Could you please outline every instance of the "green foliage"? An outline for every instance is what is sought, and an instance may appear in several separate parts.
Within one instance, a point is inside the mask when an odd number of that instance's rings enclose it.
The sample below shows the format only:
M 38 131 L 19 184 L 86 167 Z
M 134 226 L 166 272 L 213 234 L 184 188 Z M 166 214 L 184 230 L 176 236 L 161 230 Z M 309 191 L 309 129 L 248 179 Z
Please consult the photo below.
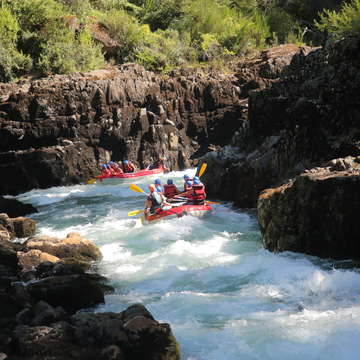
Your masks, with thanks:
M 306 21 L 310 23 L 317 19 L 319 12 L 325 9 L 332 10 L 339 8 L 345 0 L 282 0 L 276 0 L 275 4 L 280 7 L 289 14 L 295 18 L 293 19 Z
M 12 44 L 16 42 L 17 38 L 17 34 L 20 28 L 16 19 L 12 14 L 11 11 L 6 8 L 0 8 L 0 41 L 4 44 Z
M 339 12 L 326 10 L 320 15 L 320 19 L 317 23 L 317 27 L 322 31 L 326 31 L 334 36 L 334 38 L 340 38 L 344 36 L 351 35 L 360 35 L 360 0 L 354 0 L 350 3 L 345 3 Z
M 141 18 L 142 22 L 149 24 L 152 31 L 159 29 L 165 30 L 166 29 L 173 25 L 174 22 L 182 16 L 182 8 L 183 0 L 153 0 L 151 1 L 147 1 L 143 6 L 143 10 L 141 14 Z
M 117 10 L 113 9 L 105 13 L 100 19 L 101 23 L 105 25 L 113 39 L 117 41 L 119 45 L 115 57 L 118 62 L 133 61 L 135 58 L 135 52 L 144 39 L 147 28 L 139 24 L 136 18 L 130 15 L 125 10 Z
M 31 59 L 18 51 L 16 46 L 17 34 L 20 28 L 16 19 L 8 8 L 4 7 L 0 9 L 0 81 L 11 81 L 18 75 L 30 69 L 31 63 Z
M 8 5 L 12 12 L 16 17 L 21 27 L 21 31 L 29 31 L 31 32 L 38 31 L 50 21 L 63 15 L 64 11 L 63 7 L 58 1 L 54 0 L 8 0 Z
M 64 25 L 61 21 L 50 24 L 46 29 L 46 37 L 41 47 L 41 52 L 37 67 L 46 75 L 60 73 L 69 74 L 78 71 L 86 71 L 101 67 L 104 63 L 104 59 L 99 46 L 94 43 L 87 28 L 83 29 L 77 34 L 72 30 Z
M 268 12 L 266 17 L 271 32 L 279 43 L 284 43 L 289 35 L 293 32 L 296 23 L 292 17 L 282 9 L 275 6 L 268 9 Z
M 225 63 L 230 57 L 247 55 L 264 47 L 286 42 L 302 43 L 305 26 L 313 30 L 306 33 L 306 40 L 310 43 L 315 32 L 313 27 L 314 19 L 318 19 L 317 26 L 322 31 L 333 33 L 337 37 L 360 33 L 360 0 L 309 0 L 0 0 L 0 80 L 12 80 L 31 68 L 47 74 L 90 70 L 103 65 L 104 57 L 100 48 L 104 45 L 106 59 L 119 63 L 135 61 L 150 69 L 160 71 L 185 64 L 197 62 Z M 95 42 L 93 39 L 105 39 L 104 44 Z
M 147 26 L 147 31 L 143 31 L 144 37 L 142 42 L 135 52 L 136 60 L 138 62 L 148 69 L 157 71 L 164 70 L 190 62 L 195 60 L 196 56 L 194 49 L 189 46 L 189 39 L 181 38 L 179 34 L 176 30 L 159 30 L 154 33 L 153 34 Z

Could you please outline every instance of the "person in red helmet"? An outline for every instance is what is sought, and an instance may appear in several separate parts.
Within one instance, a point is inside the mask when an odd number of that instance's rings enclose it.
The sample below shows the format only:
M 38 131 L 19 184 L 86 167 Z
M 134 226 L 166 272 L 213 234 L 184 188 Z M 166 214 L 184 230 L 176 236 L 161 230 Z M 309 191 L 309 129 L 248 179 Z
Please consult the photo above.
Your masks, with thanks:
M 150 192 L 145 203 L 144 215 L 148 215 L 153 214 L 158 211 L 164 206 L 169 205 L 167 206 L 171 206 L 170 204 L 166 202 L 166 197 L 161 193 L 156 191 L 156 186 L 152 183 L 149 187 Z
M 164 194 L 166 198 L 170 199 L 175 198 L 173 197 L 181 192 L 177 189 L 177 188 L 175 184 L 174 184 L 172 179 L 168 179 L 167 182 L 168 183 L 164 185 Z
M 123 171 L 126 173 L 131 173 L 135 171 L 135 167 L 134 165 L 131 161 L 125 160 L 123 162 Z

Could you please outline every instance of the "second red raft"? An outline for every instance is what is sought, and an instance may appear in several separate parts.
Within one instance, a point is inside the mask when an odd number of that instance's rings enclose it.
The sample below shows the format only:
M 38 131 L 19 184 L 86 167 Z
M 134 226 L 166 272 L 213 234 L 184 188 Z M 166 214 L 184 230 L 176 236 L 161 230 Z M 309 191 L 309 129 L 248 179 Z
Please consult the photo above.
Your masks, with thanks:
M 162 167 L 154 169 L 151 170 L 145 169 L 130 173 L 120 173 L 113 175 L 104 174 L 96 176 L 96 179 L 100 181 L 100 182 L 103 181 L 107 179 L 129 179 L 142 177 L 147 176 L 160 174 L 164 172 L 164 170 Z

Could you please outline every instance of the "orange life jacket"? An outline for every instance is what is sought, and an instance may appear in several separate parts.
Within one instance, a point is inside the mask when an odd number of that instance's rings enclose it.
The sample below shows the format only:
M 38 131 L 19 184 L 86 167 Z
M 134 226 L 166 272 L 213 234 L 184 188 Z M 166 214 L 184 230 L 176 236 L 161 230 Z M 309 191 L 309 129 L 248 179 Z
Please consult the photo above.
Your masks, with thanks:
M 165 184 L 164 187 L 164 193 L 165 197 L 170 198 L 171 198 L 178 194 L 178 190 L 174 184 Z
M 201 183 L 199 184 L 194 184 L 192 188 L 192 199 L 197 202 L 204 201 L 206 198 L 205 188 L 203 184 Z

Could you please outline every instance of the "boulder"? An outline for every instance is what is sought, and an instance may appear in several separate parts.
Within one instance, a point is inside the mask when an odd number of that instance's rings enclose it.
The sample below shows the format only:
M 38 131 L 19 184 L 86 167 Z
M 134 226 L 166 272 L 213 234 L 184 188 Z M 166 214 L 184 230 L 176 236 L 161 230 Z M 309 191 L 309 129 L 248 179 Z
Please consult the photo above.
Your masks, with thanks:
M 17 358 L 24 358 L 34 360 L 38 360 L 46 358 L 57 360 L 85 359 L 116 360 L 134 359 L 141 360 L 180 360 L 180 350 L 168 324 L 161 324 L 154 320 L 140 315 L 146 311 L 137 306 L 140 311 L 137 315 L 135 310 L 129 311 L 133 314 L 133 318 L 129 318 L 128 322 L 132 323 L 131 328 L 124 326 L 124 313 L 100 313 L 96 314 L 84 313 L 77 313 L 70 318 L 69 322 L 61 321 L 47 325 L 27 326 L 18 326 L 14 334 L 13 349 Z M 48 305 L 42 303 L 40 307 L 52 312 Z
M 287 250 L 307 253 L 313 255 L 338 259 L 360 259 L 360 244 L 358 240 L 360 231 L 360 223 L 358 219 L 360 208 L 360 157 L 348 157 L 333 160 L 325 166 L 311 169 L 285 184 L 279 187 L 265 190 L 260 196 L 258 202 L 258 216 L 263 238 L 264 247 L 272 251 L 283 251 Z
M 15 199 L 10 199 L 4 198 L 0 196 L 0 213 L 4 213 L 8 214 L 8 216 L 13 218 L 16 217 L 23 216 L 32 213 L 37 212 L 36 208 L 30 204 L 25 204 Z
M 82 237 L 77 233 L 69 233 L 65 239 L 61 239 L 45 236 L 41 236 L 30 238 L 26 243 L 26 249 L 31 250 L 39 250 L 55 256 L 61 259 L 72 258 L 81 261 L 94 261 L 102 259 L 102 255 L 98 247 L 88 240 Z
M 41 263 L 48 262 L 54 263 L 60 260 L 59 258 L 50 254 L 43 252 L 39 250 L 31 250 L 27 252 L 19 252 L 17 253 L 19 264 L 22 268 L 23 271 L 30 270 L 30 269 L 38 267 Z
M 36 230 L 36 222 L 32 219 L 24 217 L 19 217 L 11 219 L 13 223 L 15 236 L 19 238 L 23 238 L 32 236 L 35 234 Z
M 13 222 L 12 221 L 8 215 L 4 213 L 1 213 L 0 216 L 0 220 L 1 230 L 6 230 L 8 233 L 11 239 L 15 237 L 14 228 Z M 4 234 L 2 235 L 6 237 L 6 234 Z
M 82 275 L 69 275 L 48 277 L 29 284 L 27 285 L 27 289 L 32 298 L 36 301 L 42 300 L 53 306 L 61 306 L 68 312 L 73 313 L 80 309 L 92 307 L 101 303 L 104 303 L 104 292 L 103 287 L 99 284 L 98 279 L 93 279 L 91 275 L 84 274 Z
M 9 231 L 2 225 L 0 225 L 0 240 L 3 241 L 10 241 L 11 239 L 11 237 Z

